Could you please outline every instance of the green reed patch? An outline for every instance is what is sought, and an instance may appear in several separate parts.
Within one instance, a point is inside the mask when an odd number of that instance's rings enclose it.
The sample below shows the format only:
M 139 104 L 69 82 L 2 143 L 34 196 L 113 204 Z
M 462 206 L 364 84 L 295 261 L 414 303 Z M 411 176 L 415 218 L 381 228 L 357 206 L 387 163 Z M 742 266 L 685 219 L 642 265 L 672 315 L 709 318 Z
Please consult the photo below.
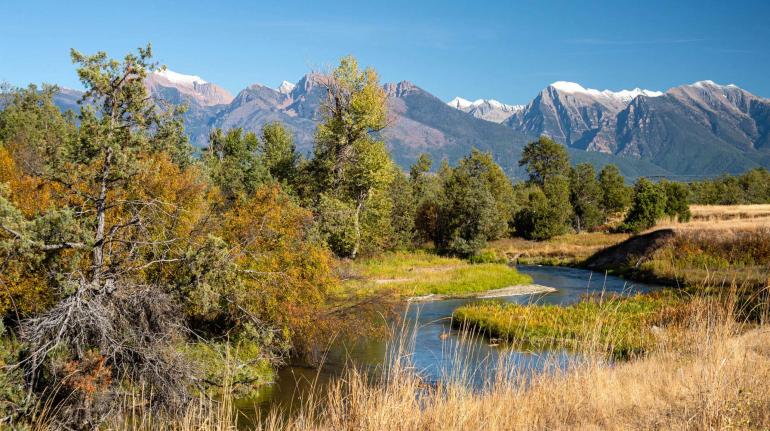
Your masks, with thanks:
M 590 297 L 570 306 L 540 305 L 525 305 L 488 301 L 459 307 L 454 314 L 454 327 L 477 331 L 492 338 L 497 338 L 510 343 L 538 348 L 567 348 L 579 351 L 606 351 L 617 357 L 631 357 L 648 351 L 656 344 L 656 327 L 672 320 L 676 314 L 675 309 L 684 301 L 672 292 L 666 291 L 660 293 L 622 297 L 617 296 L 603 297 Z

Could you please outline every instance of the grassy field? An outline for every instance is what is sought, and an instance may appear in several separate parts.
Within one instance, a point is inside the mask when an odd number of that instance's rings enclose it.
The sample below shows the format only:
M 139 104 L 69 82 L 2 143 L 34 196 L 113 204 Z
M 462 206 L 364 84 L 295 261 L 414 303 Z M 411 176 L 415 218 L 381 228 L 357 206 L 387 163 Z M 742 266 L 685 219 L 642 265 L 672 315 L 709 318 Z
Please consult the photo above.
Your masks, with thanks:
M 530 241 L 520 238 L 509 238 L 491 242 L 489 249 L 511 260 L 522 264 L 577 265 L 590 256 L 600 250 L 628 239 L 631 235 L 622 233 L 592 232 L 584 232 L 561 235 L 546 241 Z M 657 225 L 645 232 L 669 228 L 677 231 L 752 230 L 765 227 L 770 228 L 770 205 L 737 205 L 723 206 L 691 205 L 692 218 L 689 222 L 681 223 L 667 219 L 661 220 Z
M 650 230 L 669 228 L 677 230 L 713 230 L 736 229 L 754 229 L 764 227 L 770 228 L 770 205 L 690 205 L 692 216 L 690 222 L 682 223 L 669 220 L 663 220 Z
M 421 296 L 430 294 L 447 295 L 460 295 L 531 283 L 531 278 L 518 272 L 507 264 L 495 263 L 472 264 L 461 259 L 441 257 L 426 251 L 387 253 L 374 258 L 363 259 L 347 264 L 343 271 L 347 279 L 344 284 L 345 289 L 358 295 L 365 295 L 378 290 L 388 289 L 403 297 Z
M 685 302 L 670 292 L 662 292 L 651 295 L 638 295 L 626 298 L 616 297 L 588 298 L 576 304 L 564 307 L 552 305 L 523 305 L 490 301 L 467 305 L 456 309 L 453 318 L 454 326 L 508 342 L 523 343 L 525 347 L 541 349 L 568 347 L 573 350 L 583 350 L 585 340 L 616 357 L 629 357 L 650 351 L 656 342 L 655 328 L 672 322 L 677 314 L 676 309 L 687 306 Z M 589 339 L 589 334 L 597 339 Z

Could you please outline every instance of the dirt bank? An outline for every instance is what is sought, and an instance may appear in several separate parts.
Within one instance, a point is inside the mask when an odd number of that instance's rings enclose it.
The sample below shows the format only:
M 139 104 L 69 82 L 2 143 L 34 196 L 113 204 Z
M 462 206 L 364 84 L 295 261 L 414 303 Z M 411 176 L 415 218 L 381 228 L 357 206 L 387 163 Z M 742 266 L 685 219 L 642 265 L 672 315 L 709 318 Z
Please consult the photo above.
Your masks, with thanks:
M 648 233 L 632 237 L 622 242 L 604 249 L 596 253 L 587 259 L 582 266 L 589 269 L 603 271 L 607 270 L 616 271 L 637 268 L 646 260 L 650 258 L 654 252 L 674 238 L 676 234 L 674 230 L 670 229 L 662 229 Z

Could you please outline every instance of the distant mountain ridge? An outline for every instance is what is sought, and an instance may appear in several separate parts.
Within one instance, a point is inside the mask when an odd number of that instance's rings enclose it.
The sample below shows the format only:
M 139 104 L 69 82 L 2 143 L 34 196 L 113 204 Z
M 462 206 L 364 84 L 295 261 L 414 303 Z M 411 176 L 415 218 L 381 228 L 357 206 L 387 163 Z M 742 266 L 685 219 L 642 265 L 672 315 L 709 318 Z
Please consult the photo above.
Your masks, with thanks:
M 732 85 L 723 86 L 707 81 L 673 88 L 665 92 L 638 89 L 618 91 L 588 89 L 574 83 L 559 81 L 548 86 L 526 105 L 508 105 L 489 98 L 471 101 L 458 97 L 446 103 L 409 81 L 382 85 L 389 96 L 389 127 L 381 133 L 397 162 L 406 168 L 422 151 L 431 154 L 436 162 L 446 157 L 451 164 L 474 148 L 491 152 L 510 176 L 524 176 L 518 165 L 521 150 L 527 142 L 541 135 L 547 135 L 567 146 L 574 161 L 588 161 L 599 167 L 606 163 L 617 163 L 626 176 L 655 175 L 708 175 L 742 171 L 759 166 L 770 167 L 770 102 Z M 324 75 L 316 73 L 305 74 L 295 85 L 285 80 L 276 89 L 255 83 L 232 96 L 225 90 L 194 75 L 185 75 L 167 70 L 149 75 L 146 84 L 152 96 L 170 103 L 186 103 L 189 107 L 184 119 L 192 144 L 205 148 L 212 128 L 239 128 L 257 132 L 268 122 L 281 121 L 294 133 L 298 150 L 306 154 L 312 150 L 313 136 L 320 117 L 321 102 L 325 96 Z M 62 109 L 75 109 L 78 92 L 67 90 L 57 95 L 56 101 Z
M 693 84 L 678 86 L 663 92 L 636 89 L 629 91 L 614 92 L 585 89 L 576 84 L 560 82 L 554 83 L 542 91 L 522 110 L 511 116 L 505 123 L 510 128 L 529 135 L 546 135 L 571 148 L 617 155 L 650 161 L 664 169 L 677 174 L 698 175 L 728 172 L 737 173 L 755 167 L 770 165 L 770 151 L 768 139 L 770 100 L 756 96 L 734 85 L 720 85 L 710 81 L 700 81 Z
M 524 109 L 525 105 L 511 105 L 502 103 L 492 99 L 478 99 L 472 102 L 460 97 L 456 97 L 446 104 L 455 108 L 479 118 L 497 123 L 501 123 L 507 119 L 515 113 Z

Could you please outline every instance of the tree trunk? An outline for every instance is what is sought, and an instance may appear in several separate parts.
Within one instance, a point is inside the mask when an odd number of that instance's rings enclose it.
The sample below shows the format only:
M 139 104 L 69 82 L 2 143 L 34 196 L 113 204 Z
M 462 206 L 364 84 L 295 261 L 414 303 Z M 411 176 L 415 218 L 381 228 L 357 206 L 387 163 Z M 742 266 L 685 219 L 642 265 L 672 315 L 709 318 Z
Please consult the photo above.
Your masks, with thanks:
M 360 194 L 358 198 L 357 203 L 356 209 L 354 215 L 354 232 L 355 239 L 353 249 L 351 252 L 351 259 L 355 259 L 358 254 L 360 247 L 361 236 L 360 215 L 363 209 L 364 203 L 368 196 L 369 192 L 368 190 L 365 192 Z
M 93 251 L 93 267 L 94 265 L 93 280 L 94 284 L 99 285 L 101 281 L 102 273 L 102 268 L 104 261 L 103 253 L 105 234 L 104 236 L 107 192 L 107 184 L 110 172 L 112 153 L 112 148 L 107 147 L 100 182 L 100 192 L 99 197 L 96 203 L 96 209 L 97 223 L 95 235 L 95 241 Z
M 354 233 L 355 239 L 353 248 L 351 252 L 351 259 L 355 259 L 358 253 L 360 246 L 361 235 L 360 220 L 360 214 L 363 204 L 363 200 L 359 200 L 356 209 L 354 213 Z

